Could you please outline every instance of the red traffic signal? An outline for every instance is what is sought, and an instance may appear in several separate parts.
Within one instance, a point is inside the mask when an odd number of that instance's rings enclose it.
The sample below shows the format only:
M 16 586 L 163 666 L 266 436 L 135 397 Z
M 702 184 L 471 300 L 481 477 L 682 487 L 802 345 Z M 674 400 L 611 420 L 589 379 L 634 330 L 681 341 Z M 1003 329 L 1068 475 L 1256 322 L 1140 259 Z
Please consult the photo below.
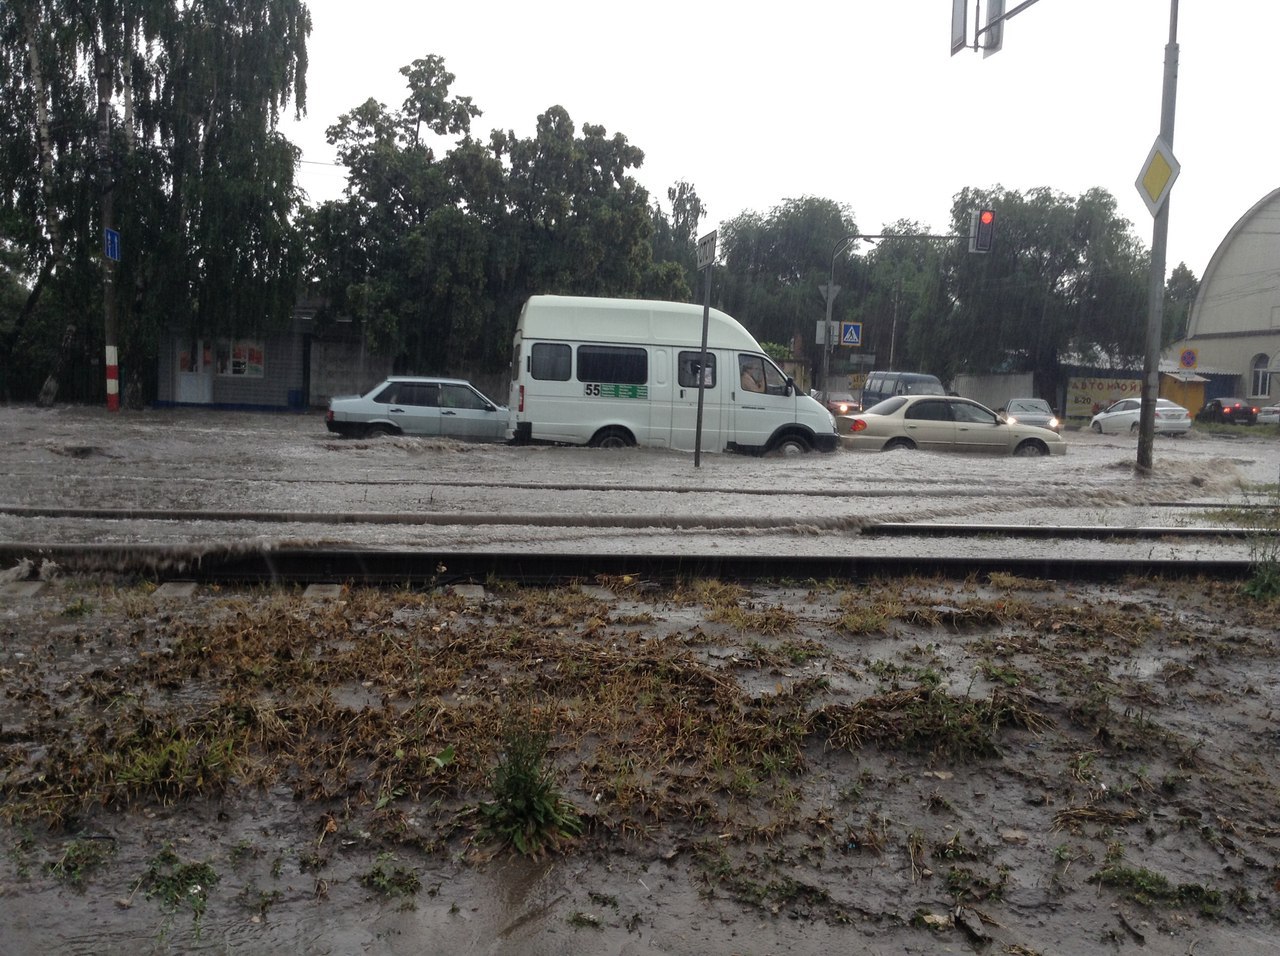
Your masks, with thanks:
M 972 218 L 969 249 L 970 252 L 989 253 L 993 245 L 996 215 L 993 209 L 982 209 L 973 213 Z

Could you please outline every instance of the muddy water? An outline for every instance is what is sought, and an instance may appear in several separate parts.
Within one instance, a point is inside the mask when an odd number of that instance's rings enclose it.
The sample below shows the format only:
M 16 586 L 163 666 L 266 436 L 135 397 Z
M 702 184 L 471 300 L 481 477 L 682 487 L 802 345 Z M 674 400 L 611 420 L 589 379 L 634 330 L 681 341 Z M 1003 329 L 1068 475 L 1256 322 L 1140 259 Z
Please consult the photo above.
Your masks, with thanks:
M 871 522 L 912 521 L 1155 526 L 1194 523 L 1197 512 L 1169 510 L 1170 503 L 1240 501 L 1243 484 L 1273 482 L 1280 476 L 1280 441 L 1243 428 L 1238 437 L 1157 438 L 1155 475 L 1135 477 L 1136 443 L 1128 438 L 1069 432 L 1066 456 L 1033 460 L 926 454 L 856 455 L 847 452 L 778 459 L 709 454 L 696 469 L 690 456 L 642 448 L 615 452 L 570 448 L 518 448 L 399 438 L 349 442 L 328 436 L 318 415 L 276 415 L 180 409 L 109 414 L 94 408 L 0 408 L 0 506 L 163 509 L 216 513 L 228 519 L 254 512 L 412 515 L 430 523 L 341 523 L 240 520 L 77 519 L 0 513 L 0 540 L 236 544 L 340 542 L 361 545 L 512 551 L 614 549 L 735 551 L 765 548 L 812 554 L 930 553 L 936 543 L 898 538 L 886 543 L 858 535 Z M 1116 557 L 1162 557 L 1167 547 L 1109 542 L 1095 546 Z M 1015 545 L 1032 557 L 1045 546 L 1026 541 Z M 996 541 L 975 546 L 1006 551 L 1014 545 Z

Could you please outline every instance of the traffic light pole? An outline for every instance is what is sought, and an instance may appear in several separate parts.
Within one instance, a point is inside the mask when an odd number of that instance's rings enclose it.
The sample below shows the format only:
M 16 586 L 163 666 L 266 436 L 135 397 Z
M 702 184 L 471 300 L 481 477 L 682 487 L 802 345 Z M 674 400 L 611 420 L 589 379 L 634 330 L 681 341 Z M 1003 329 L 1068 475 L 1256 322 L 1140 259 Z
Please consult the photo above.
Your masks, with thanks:
M 1148 316 L 1136 467 L 1140 473 L 1150 473 L 1153 468 L 1153 448 L 1155 409 L 1159 392 L 1159 359 L 1161 347 L 1170 197 L 1166 196 L 1154 218 L 1153 235 L 1150 263 Z M 1173 145 L 1179 48 L 1177 38 L 1178 0 L 1171 0 L 1169 38 L 1165 51 L 1160 132 L 1160 137 L 1171 151 Z

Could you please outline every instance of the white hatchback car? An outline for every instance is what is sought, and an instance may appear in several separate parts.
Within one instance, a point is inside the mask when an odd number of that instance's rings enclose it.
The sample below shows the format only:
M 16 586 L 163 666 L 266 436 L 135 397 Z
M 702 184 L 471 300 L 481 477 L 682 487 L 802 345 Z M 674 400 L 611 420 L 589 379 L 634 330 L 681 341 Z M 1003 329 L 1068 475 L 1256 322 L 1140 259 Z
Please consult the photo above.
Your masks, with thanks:
M 1093 416 L 1090 427 L 1094 433 L 1134 433 L 1138 432 L 1141 409 L 1141 399 L 1130 398 L 1118 401 Z M 1190 430 L 1192 421 L 1187 409 L 1167 399 L 1157 398 L 1154 421 L 1154 432 L 1158 434 L 1183 434 Z
M 334 397 L 330 401 L 325 421 L 329 432 L 355 437 L 397 434 L 451 438 L 473 441 L 502 441 L 506 439 L 507 409 L 493 402 L 466 381 L 457 379 L 394 376 L 384 381 L 363 396 Z
M 1273 405 L 1266 407 L 1260 408 L 1257 415 L 1257 424 L 1280 424 L 1280 405 Z

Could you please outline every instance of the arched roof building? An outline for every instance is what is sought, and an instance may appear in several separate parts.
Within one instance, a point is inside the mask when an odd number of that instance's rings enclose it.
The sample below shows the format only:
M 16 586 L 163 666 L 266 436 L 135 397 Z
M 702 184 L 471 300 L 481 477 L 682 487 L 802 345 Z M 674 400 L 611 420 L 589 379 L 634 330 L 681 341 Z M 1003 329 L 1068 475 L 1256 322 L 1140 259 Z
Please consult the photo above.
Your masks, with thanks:
M 1209 378 L 1206 399 L 1231 395 L 1270 405 L 1280 399 L 1280 188 L 1261 199 L 1236 222 L 1211 257 L 1189 316 L 1185 339 L 1175 344 L 1170 352 L 1173 362 Z

